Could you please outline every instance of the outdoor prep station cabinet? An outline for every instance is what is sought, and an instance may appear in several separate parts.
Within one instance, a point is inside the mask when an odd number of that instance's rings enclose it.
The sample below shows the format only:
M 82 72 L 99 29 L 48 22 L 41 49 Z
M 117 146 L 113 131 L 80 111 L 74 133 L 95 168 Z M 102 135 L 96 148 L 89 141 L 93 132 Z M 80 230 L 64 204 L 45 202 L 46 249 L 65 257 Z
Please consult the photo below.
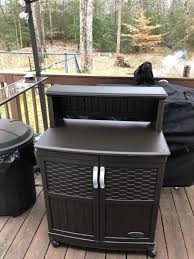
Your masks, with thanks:
M 77 86 L 53 85 L 47 92 L 51 127 L 44 134 L 36 145 L 38 159 L 42 174 L 49 228 L 49 236 L 53 246 L 58 246 L 60 242 L 89 247 L 132 251 L 139 252 L 147 252 L 153 258 L 156 254 L 154 248 L 154 240 L 160 193 L 165 165 L 169 151 L 161 129 L 164 105 L 166 94 L 163 88 L 157 87 Z

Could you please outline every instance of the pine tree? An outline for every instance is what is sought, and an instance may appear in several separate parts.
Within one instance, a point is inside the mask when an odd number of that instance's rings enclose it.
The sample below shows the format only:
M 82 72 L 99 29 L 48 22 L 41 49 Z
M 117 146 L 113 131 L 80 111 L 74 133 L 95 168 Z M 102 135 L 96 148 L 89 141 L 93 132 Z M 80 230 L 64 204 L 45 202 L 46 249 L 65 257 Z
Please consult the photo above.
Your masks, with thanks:
M 144 9 L 140 9 L 140 10 L 137 15 L 137 17 L 135 20 L 134 18 L 135 24 L 134 26 L 127 24 L 122 24 L 124 25 L 129 29 L 130 33 L 128 34 L 122 34 L 122 36 L 126 36 L 130 38 L 131 40 L 130 45 L 134 46 L 138 51 L 140 50 L 144 50 L 146 51 L 162 42 L 162 40 L 163 34 L 154 34 L 154 30 L 160 27 L 160 25 L 154 25 L 150 24 L 152 23 L 150 16 L 148 19 L 145 15 Z

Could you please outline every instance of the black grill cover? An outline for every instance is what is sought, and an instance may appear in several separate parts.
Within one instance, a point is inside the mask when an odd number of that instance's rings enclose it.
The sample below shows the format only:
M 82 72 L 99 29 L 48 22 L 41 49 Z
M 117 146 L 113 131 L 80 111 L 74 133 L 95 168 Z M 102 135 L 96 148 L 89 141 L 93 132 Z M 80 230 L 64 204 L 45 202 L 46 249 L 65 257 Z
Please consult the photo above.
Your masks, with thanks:
M 171 155 L 168 160 L 166 167 L 164 179 L 164 186 L 189 186 L 194 184 L 194 89 L 177 85 L 170 84 L 165 82 L 163 82 L 158 85 L 164 88 L 168 95 L 168 97 L 165 101 L 165 106 L 163 124 L 163 131 L 170 149 Z

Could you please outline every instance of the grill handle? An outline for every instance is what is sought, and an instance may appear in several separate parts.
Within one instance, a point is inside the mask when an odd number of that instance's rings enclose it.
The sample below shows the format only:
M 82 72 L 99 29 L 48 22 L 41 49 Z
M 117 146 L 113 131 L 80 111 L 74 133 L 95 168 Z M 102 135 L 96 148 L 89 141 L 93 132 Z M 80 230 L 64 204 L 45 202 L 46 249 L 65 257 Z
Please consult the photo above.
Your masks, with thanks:
M 105 188 L 105 167 L 101 166 L 100 169 L 100 188 L 103 189 Z
M 98 168 L 99 167 L 95 166 L 93 168 L 93 187 L 96 189 L 98 189 Z

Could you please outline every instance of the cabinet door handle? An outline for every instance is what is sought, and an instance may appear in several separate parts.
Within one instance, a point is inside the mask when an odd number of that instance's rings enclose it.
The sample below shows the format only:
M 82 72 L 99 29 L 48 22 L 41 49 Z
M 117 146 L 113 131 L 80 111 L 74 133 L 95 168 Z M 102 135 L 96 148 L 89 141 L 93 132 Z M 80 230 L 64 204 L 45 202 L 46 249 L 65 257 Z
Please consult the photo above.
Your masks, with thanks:
M 98 187 L 98 168 L 99 167 L 95 166 L 93 168 L 93 186 L 96 190 Z
M 103 189 L 105 188 L 105 167 L 101 166 L 100 169 L 100 188 Z

